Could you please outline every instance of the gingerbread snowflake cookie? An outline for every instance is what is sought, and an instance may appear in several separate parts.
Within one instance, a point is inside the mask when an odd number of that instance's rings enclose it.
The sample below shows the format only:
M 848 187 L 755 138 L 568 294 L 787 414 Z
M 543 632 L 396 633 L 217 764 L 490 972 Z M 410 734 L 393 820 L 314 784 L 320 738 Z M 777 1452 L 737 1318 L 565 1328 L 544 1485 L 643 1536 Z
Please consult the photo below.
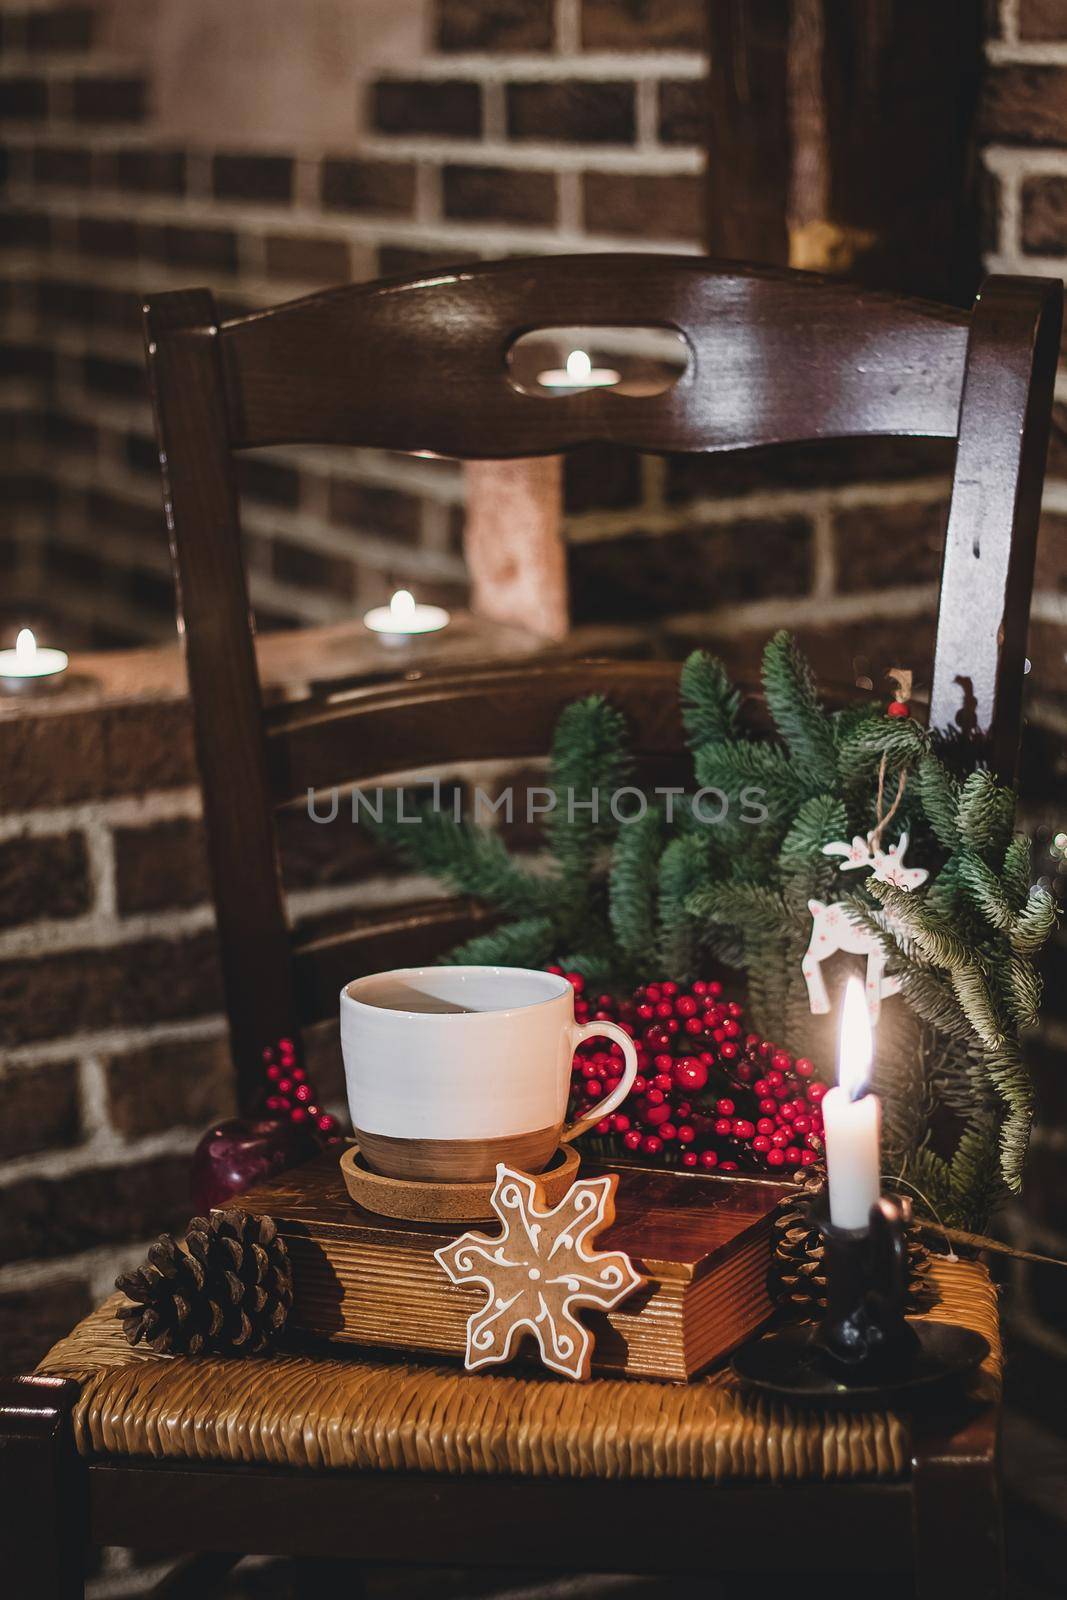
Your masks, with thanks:
M 594 1340 L 575 1314 L 579 1307 L 593 1307 L 605 1311 L 615 1307 L 645 1281 L 622 1251 L 598 1252 L 591 1248 L 593 1239 L 614 1221 L 614 1197 L 618 1175 L 577 1181 L 554 1209 L 546 1209 L 543 1186 L 535 1178 L 499 1163 L 491 1203 L 504 1228 L 499 1238 L 469 1232 L 434 1253 L 453 1284 L 481 1284 L 487 1291 L 486 1302 L 468 1319 L 465 1364 L 470 1372 L 510 1359 L 524 1331 L 535 1337 L 543 1364 L 561 1375 L 573 1378 L 588 1377 Z

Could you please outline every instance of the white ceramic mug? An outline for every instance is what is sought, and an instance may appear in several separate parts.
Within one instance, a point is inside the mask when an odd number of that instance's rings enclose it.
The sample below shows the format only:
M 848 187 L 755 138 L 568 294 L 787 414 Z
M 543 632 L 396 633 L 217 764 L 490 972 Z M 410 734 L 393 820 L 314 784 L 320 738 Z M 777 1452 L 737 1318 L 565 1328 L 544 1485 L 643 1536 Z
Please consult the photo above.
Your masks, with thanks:
M 578 1136 L 617 1107 L 628 1094 L 637 1072 L 637 1052 L 629 1034 L 612 1022 L 575 1023 L 572 985 L 564 978 L 538 970 L 484 966 L 441 966 L 400 969 L 355 979 L 341 991 L 341 1037 L 351 1118 L 364 1157 L 373 1169 L 388 1176 L 448 1182 L 470 1182 L 493 1178 L 499 1160 L 533 1173 L 545 1168 L 559 1144 Z M 572 1126 L 564 1126 L 574 1050 L 585 1039 L 602 1036 L 619 1042 L 626 1063 L 616 1087 Z

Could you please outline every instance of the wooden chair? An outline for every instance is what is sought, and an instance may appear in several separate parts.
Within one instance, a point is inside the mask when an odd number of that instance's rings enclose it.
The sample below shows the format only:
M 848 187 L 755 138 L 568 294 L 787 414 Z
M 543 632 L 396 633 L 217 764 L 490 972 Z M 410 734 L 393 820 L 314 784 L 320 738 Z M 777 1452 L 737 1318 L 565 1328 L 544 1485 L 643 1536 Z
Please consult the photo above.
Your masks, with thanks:
M 969 313 L 810 277 L 689 258 L 626 255 L 507 261 L 419 279 L 346 287 L 220 325 L 208 291 L 163 294 L 146 307 L 147 340 L 186 645 L 234 1057 L 244 1101 L 259 1087 L 263 1047 L 335 1012 L 339 986 L 358 971 L 433 958 L 472 930 L 472 908 L 436 905 L 294 949 L 279 887 L 272 809 L 319 788 L 439 762 L 543 754 L 558 711 L 575 696 L 599 689 L 626 711 L 640 755 L 662 762 L 678 755 L 677 668 L 665 664 L 569 663 L 428 677 L 262 713 L 230 453 L 254 446 L 311 441 L 478 457 L 523 457 L 604 441 L 660 452 L 708 452 L 849 436 L 920 435 L 958 440 L 940 600 L 930 716 L 944 728 L 967 716 L 1002 774 L 1014 768 L 1034 549 L 1060 326 L 1061 286 L 1053 280 L 990 278 Z M 76 1455 L 68 1422 L 78 1383 L 39 1375 L 10 1383 L 0 1398 L 0 1485 L 6 1570 L 39 1600 L 80 1595 L 83 1541 L 173 1549 L 184 1527 L 196 1549 L 351 1555 L 370 1562 L 406 1560 L 682 1572 L 707 1566 L 668 1530 L 700 1529 L 703 1541 L 742 1551 L 747 1570 L 786 1568 L 823 1528 L 827 1566 L 915 1570 L 922 1595 L 1001 1592 L 995 1400 L 915 1429 L 910 1473 L 890 1481 L 768 1485 L 580 1479 L 563 1481 L 227 1466 Z M 664 394 L 632 399 L 598 389 L 550 401 L 512 388 L 504 360 L 511 339 L 529 328 L 652 323 L 681 331 L 690 349 L 687 373 Z

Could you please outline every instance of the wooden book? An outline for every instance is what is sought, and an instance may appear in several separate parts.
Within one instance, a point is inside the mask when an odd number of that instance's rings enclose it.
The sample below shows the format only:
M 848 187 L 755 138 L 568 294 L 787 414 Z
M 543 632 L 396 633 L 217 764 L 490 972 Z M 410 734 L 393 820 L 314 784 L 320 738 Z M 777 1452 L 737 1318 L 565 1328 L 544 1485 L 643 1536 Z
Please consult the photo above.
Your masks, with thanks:
M 583 1312 L 595 1337 L 594 1371 L 686 1380 L 750 1336 L 773 1310 L 766 1285 L 772 1213 L 784 1189 L 775 1183 L 619 1166 L 615 1222 L 597 1241 L 597 1248 L 625 1250 L 649 1282 L 613 1313 Z M 335 1149 L 243 1195 L 237 1203 L 250 1212 L 271 1215 L 290 1249 L 294 1272 L 292 1331 L 331 1340 L 431 1354 L 464 1355 L 468 1317 L 484 1302 L 484 1290 L 451 1285 L 432 1252 L 468 1228 L 460 1224 L 403 1221 L 380 1217 L 357 1206 L 344 1190 Z M 471 1223 L 472 1230 L 494 1235 L 497 1223 Z M 599 1170 L 584 1163 L 583 1175 Z

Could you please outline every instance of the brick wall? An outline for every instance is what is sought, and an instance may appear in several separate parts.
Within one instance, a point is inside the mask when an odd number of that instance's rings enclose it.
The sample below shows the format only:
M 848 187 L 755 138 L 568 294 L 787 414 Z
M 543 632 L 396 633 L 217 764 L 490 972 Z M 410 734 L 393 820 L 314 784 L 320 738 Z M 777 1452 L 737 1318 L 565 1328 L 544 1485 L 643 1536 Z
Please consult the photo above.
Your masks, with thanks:
M 277 147 L 252 138 L 177 137 L 164 115 L 157 38 L 119 51 L 102 3 L 5 9 L 0 19 L 8 205 L 4 214 L 0 410 L 7 444 L 0 556 L 10 617 L 58 612 L 72 637 L 125 641 L 173 634 L 173 616 L 155 456 L 143 392 L 136 307 L 144 290 L 206 281 L 229 310 L 256 307 L 334 280 L 502 254 L 594 247 L 697 249 L 701 230 L 702 7 L 696 0 L 436 0 L 420 51 L 379 67 L 352 100 L 350 130 Z M 217 986 L 184 712 L 164 700 L 155 707 L 150 761 L 125 717 L 109 711 L 94 740 L 52 745 L 51 765 L 13 746 L 0 835 L 0 1083 L 13 1112 L 0 1174 L 14 1257 L 0 1272 L 0 1313 L 31 1342 L 42 1333 L 24 1320 L 30 1297 L 54 1326 L 111 1278 L 117 1258 L 185 1209 L 182 1163 L 205 1112 L 225 1099 Z M 827 675 L 872 679 L 891 663 L 928 661 L 949 462 L 941 448 L 908 444 L 828 453 L 784 451 L 737 461 L 663 460 L 592 451 L 567 465 L 567 539 L 576 621 L 583 642 L 615 649 L 676 651 L 709 638 L 742 667 L 774 626 L 791 621 Z M 450 601 L 463 592 L 463 479 L 454 465 L 364 452 L 275 450 L 243 462 L 246 541 L 254 598 L 262 623 L 347 618 L 403 580 Z M 1007 0 L 991 41 L 983 130 L 990 268 L 1061 273 L 1067 261 L 1067 31 L 1059 4 Z M 1062 827 L 1067 630 L 1067 411 L 1060 405 L 1051 458 L 1031 642 L 1028 805 L 1047 846 Z M 1059 1084 L 1067 952 L 1061 943 L 1052 963 L 1051 1020 L 1036 1054 L 1043 1096 L 1030 1194 L 1011 1226 L 1034 1247 L 1067 1250 L 1060 1201 L 1065 1109 Z M 314 861 L 289 866 L 298 910 L 346 909 L 369 864 Z M 1020 1284 L 1035 1342 L 1056 1310 L 1057 1279 Z M 361 899 L 394 891 L 372 874 Z M 121 1207 L 101 1202 L 100 1183 L 123 1193 Z

